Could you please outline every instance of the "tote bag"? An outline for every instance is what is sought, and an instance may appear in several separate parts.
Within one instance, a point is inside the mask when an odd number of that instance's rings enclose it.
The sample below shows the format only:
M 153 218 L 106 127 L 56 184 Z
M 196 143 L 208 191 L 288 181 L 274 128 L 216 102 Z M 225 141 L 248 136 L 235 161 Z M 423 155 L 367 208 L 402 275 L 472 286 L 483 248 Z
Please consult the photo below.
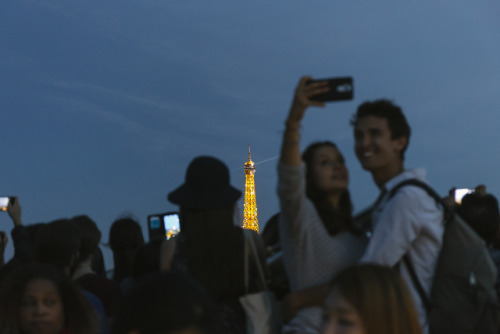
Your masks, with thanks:
M 261 262 L 258 257 L 256 247 L 251 235 L 252 231 L 248 230 L 243 230 L 245 243 L 244 270 L 245 295 L 239 298 L 240 302 L 246 313 L 246 329 L 247 334 L 277 334 L 281 333 L 281 328 L 282 324 L 278 306 L 274 293 L 268 290 Z M 258 275 L 261 285 L 265 290 L 249 294 L 249 277 L 250 257 L 254 258 L 258 271 Z

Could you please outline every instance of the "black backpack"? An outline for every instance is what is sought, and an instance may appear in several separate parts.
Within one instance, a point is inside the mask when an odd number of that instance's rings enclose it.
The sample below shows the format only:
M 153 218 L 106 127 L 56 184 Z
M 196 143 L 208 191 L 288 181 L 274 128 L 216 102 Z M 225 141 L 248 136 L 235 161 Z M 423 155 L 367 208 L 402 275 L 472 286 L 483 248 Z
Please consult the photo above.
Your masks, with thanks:
M 403 186 L 412 185 L 422 188 L 442 206 L 444 210 L 445 227 L 442 246 L 439 256 L 432 287 L 430 298 L 426 295 L 407 254 L 403 259 L 408 268 L 414 284 L 427 310 L 430 334 L 477 334 L 499 334 L 500 310 L 494 287 L 497 274 L 497 270 L 491 258 L 485 243 L 470 226 L 447 205 L 435 191 L 426 184 L 416 179 L 412 179 L 403 182 L 394 187 L 389 194 L 389 199 Z

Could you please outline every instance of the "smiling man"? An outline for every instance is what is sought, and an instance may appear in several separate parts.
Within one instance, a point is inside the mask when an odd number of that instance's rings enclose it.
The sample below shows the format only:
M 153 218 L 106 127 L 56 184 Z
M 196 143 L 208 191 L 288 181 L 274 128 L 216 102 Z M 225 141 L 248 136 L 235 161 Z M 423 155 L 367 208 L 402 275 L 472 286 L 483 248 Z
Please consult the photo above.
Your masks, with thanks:
M 370 262 L 393 267 L 398 266 L 402 276 L 410 289 L 417 308 L 422 326 L 427 333 L 428 322 L 425 308 L 412 281 L 406 264 L 402 262 L 403 257 L 407 254 L 427 295 L 430 294 L 433 279 L 443 235 L 443 213 L 434 200 L 423 189 L 413 186 L 405 186 L 398 190 L 395 195 L 389 198 L 390 191 L 398 184 L 409 179 L 425 180 L 425 169 L 404 169 L 404 155 L 409 143 L 411 130 L 400 108 L 387 100 L 377 100 L 372 102 L 366 102 L 359 106 L 351 122 L 354 128 L 355 152 L 363 168 L 371 173 L 374 181 L 381 191 L 381 195 L 374 206 L 371 216 L 372 228 L 372 236 L 361 262 Z

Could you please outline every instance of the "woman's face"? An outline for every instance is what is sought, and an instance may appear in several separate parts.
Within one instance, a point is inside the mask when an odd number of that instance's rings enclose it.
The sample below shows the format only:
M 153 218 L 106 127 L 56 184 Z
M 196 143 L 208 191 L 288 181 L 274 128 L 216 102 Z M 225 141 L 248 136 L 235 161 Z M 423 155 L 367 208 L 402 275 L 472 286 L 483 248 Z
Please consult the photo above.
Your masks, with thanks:
M 59 292 L 53 283 L 46 279 L 41 278 L 30 281 L 27 285 L 22 298 L 20 313 L 20 327 L 23 334 L 56 334 L 60 333 L 64 325 L 64 314 L 62 301 Z
M 330 294 L 327 299 L 324 315 L 323 329 L 322 334 L 366 334 L 362 321 L 359 314 L 352 305 L 347 302 L 340 294 L 336 288 Z
M 348 171 L 345 165 L 344 158 L 338 150 L 334 147 L 324 145 L 326 146 L 321 146 L 315 150 L 312 163 L 313 173 L 313 179 L 317 188 L 322 191 L 330 193 L 335 192 L 342 192 L 346 190 L 348 186 L 349 178 Z

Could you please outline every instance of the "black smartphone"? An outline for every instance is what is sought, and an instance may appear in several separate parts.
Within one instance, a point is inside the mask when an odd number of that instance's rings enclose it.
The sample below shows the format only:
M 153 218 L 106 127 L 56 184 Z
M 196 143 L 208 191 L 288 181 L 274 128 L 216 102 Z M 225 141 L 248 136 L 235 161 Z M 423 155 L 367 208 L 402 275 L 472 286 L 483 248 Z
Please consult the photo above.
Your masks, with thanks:
M 329 90 L 328 92 L 309 98 L 314 101 L 325 102 L 341 101 L 352 100 L 354 92 L 353 81 L 352 77 L 338 77 L 340 78 L 335 78 L 317 79 L 309 81 L 308 84 L 316 82 L 328 81 Z
M 149 238 L 150 240 L 161 239 L 168 239 L 180 232 L 180 221 L 178 212 L 166 212 L 168 213 L 152 214 L 148 216 L 148 224 Z

